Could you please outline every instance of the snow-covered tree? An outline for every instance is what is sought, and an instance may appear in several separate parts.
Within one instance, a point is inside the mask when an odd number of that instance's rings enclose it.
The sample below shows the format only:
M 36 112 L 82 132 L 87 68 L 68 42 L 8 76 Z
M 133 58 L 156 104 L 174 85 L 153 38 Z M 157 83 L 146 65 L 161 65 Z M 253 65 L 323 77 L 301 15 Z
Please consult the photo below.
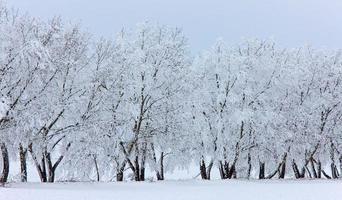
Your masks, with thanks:
M 27 181 L 27 161 L 32 161 L 42 182 L 54 182 L 57 175 L 59 180 L 88 180 L 105 181 L 131 179 L 138 181 L 145 180 L 145 170 L 149 168 L 158 180 L 164 180 L 166 171 L 187 167 L 192 163 L 198 165 L 201 179 L 211 179 L 212 169 L 217 169 L 222 179 L 239 178 L 257 178 L 261 179 L 280 178 L 340 178 L 342 173 L 342 147 L 341 126 L 342 112 L 341 97 L 342 62 L 340 51 L 317 50 L 308 46 L 291 49 L 280 48 L 273 41 L 252 39 L 230 47 L 220 39 L 210 49 L 192 57 L 185 37 L 181 29 L 146 22 L 139 25 L 133 30 L 119 32 L 114 40 L 106 39 L 94 40 L 77 25 L 63 23 L 60 17 L 46 22 L 10 11 L 0 3 L 0 144 L 2 172 L 0 182 L 4 183 L 8 180 L 10 161 L 20 160 L 20 181 Z

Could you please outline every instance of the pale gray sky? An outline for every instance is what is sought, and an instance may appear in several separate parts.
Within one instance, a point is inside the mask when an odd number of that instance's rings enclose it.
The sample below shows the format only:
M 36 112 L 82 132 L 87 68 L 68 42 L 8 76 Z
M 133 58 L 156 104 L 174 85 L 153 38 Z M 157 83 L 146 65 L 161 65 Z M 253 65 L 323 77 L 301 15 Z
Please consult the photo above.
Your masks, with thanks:
M 123 27 L 132 28 L 138 23 L 146 20 L 183 28 L 189 40 L 192 49 L 196 51 L 211 46 L 218 37 L 222 38 L 228 43 L 237 43 L 243 38 L 255 37 L 260 38 L 272 38 L 283 46 L 292 47 L 308 44 L 321 48 L 342 48 L 342 0 L 120 0 L 7 0 L 7 5 L 19 8 L 22 12 L 27 11 L 30 15 L 45 18 L 50 18 L 56 15 L 60 15 L 66 20 L 77 22 L 81 21 L 82 25 L 95 35 L 112 36 Z

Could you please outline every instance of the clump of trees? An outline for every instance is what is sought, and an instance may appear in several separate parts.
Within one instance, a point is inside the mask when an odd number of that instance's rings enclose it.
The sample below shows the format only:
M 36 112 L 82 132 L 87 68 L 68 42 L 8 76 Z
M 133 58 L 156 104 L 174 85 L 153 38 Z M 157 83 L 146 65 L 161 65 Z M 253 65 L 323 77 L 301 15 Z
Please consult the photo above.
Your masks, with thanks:
M 146 169 L 153 170 L 156 180 L 164 180 L 166 172 L 195 163 L 202 179 L 210 179 L 212 170 L 218 170 L 222 179 L 243 178 L 253 179 L 290 178 L 320 178 L 335 179 L 342 176 L 342 104 L 342 64 L 340 51 L 319 51 L 307 46 L 294 49 L 284 49 L 277 46 L 272 41 L 248 40 L 234 46 L 227 46 L 220 40 L 210 49 L 196 56 L 192 57 L 186 38 L 180 29 L 143 22 L 134 31 L 120 31 L 114 40 L 101 39 L 96 41 L 77 26 L 64 24 L 60 18 L 55 18 L 47 22 L 11 12 L 4 6 L 0 6 L 0 117 L 1 183 L 7 182 L 11 162 L 20 162 L 20 181 L 27 182 L 27 163 L 31 162 L 35 166 L 41 182 L 53 182 L 59 178 L 70 180 L 103 180 L 107 177 L 115 177 L 116 181 L 124 181 L 130 173 L 134 181 L 144 181 Z

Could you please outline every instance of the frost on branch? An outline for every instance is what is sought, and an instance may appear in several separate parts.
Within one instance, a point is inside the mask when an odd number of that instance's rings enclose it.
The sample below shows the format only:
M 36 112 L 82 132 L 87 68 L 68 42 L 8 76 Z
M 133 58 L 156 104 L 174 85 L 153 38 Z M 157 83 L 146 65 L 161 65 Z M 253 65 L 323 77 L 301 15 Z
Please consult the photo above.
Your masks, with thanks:
M 280 48 L 273 41 L 252 39 L 230 47 L 220 39 L 209 49 L 193 57 L 182 29 L 145 22 L 138 25 L 134 30 L 118 32 L 114 40 L 104 39 L 94 40 L 78 26 L 66 24 L 58 17 L 46 22 L 10 12 L 4 6 L 0 8 L 0 97 L 0 139 L 2 166 L 1 182 L 7 182 L 10 162 L 20 162 L 20 181 L 27 181 L 27 163 L 33 164 L 42 182 L 53 182 L 57 180 L 80 181 L 121 181 L 129 179 L 144 181 L 148 171 L 158 180 L 164 180 L 167 173 L 179 168 L 185 169 L 192 165 L 197 167 L 199 176 L 203 179 L 212 179 L 212 170 L 217 170 L 222 179 L 243 178 L 256 179 L 285 178 L 341 178 L 342 149 L 341 132 L 342 109 L 341 105 L 342 89 L 341 84 L 342 64 L 340 51 L 321 51 L 307 46 L 291 49 Z

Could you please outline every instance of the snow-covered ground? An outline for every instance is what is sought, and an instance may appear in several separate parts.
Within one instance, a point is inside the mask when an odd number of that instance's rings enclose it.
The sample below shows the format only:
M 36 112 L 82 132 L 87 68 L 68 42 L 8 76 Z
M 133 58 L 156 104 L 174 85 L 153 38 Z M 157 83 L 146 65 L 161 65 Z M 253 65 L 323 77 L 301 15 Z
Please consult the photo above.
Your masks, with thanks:
M 15 183 L 8 184 L 5 188 L 0 188 L 0 199 L 3 200 L 139 200 L 210 200 L 223 199 L 246 200 L 338 200 L 342 199 L 342 181 L 306 180 L 300 181 L 290 180 L 278 181 L 274 180 L 262 181 L 252 181 L 238 180 L 218 181 L 220 180 L 210 181 L 190 180 L 186 181 L 143 182 L 103 183 L 58 183 L 52 184 L 30 183 L 25 184 Z

